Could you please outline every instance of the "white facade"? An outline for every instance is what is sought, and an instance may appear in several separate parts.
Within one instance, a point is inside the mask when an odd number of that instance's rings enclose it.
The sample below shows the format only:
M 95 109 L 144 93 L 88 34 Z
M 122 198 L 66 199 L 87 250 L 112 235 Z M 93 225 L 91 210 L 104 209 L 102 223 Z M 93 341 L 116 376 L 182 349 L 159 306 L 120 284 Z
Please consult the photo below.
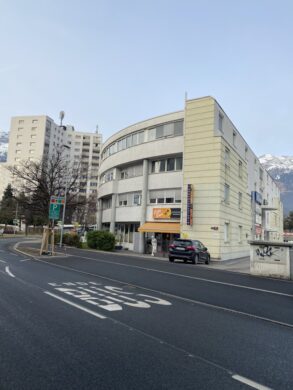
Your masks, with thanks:
M 5 166 L 17 166 L 23 161 L 39 161 L 44 157 L 52 157 L 58 151 L 63 150 L 64 161 L 69 162 L 69 165 L 80 169 L 81 173 L 80 181 L 81 185 L 79 191 L 87 196 L 97 196 L 98 175 L 102 137 L 98 132 L 93 133 L 87 132 L 79 132 L 75 131 L 74 127 L 69 125 L 58 125 L 48 116 L 43 115 L 41 116 L 24 116 L 12 118 L 9 136 L 9 141 L 7 162 L 0 165 L 1 172 L 0 189 L 2 194 L 9 182 L 16 190 L 20 184 L 19 179 L 12 178 Z
M 280 201 L 280 191 L 272 179 L 261 166 L 257 158 L 233 124 L 219 105 L 212 97 L 187 100 L 184 110 L 150 119 L 130 126 L 120 131 L 108 139 L 103 146 L 98 194 L 99 204 L 99 227 L 109 230 L 115 234 L 118 241 L 125 247 L 139 251 L 145 251 L 149 229 L 153 228 L 153 233 L 162 233 L 160 238 L 172 239 L 175 234 L 201 240 L 207 245 L 214 259 L 225 259 L 245 256 L 249 255 L 248 239 L 259 238 L 281 239 L 280 232 L 282 224 L 282 205 Z M 187 186 L 192 187 L 192 210 L 187 210 Z M 192 224 L 187 218 L 187 213 L 191 214 Z M 262 195 L 261 204 L 255 203 L 255 196 L 259 202 Z

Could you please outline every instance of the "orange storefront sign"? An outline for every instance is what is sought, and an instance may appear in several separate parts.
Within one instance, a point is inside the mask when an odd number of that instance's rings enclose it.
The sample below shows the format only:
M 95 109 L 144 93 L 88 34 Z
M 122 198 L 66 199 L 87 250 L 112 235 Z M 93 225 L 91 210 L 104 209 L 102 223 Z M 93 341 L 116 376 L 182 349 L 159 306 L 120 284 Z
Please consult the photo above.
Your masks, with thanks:
M 156 219 L 170 219 L 171 217 L 171 208 L 153 208 L 153 218 Z

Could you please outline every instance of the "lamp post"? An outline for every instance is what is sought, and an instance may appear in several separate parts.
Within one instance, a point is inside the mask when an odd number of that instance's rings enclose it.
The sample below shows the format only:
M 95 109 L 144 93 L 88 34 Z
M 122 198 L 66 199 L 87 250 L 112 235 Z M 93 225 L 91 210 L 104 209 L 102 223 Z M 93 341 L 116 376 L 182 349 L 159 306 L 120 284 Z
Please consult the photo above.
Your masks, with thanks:
M 65 189 L 64 200 L 62 216 L 62 223 L 60 235 L 60 241 L 59 245 L 61 249 L 62 247 L 63 234 L 64 228 L 65 214 L 66 208 L 67 194 L 68 176 L 68 164 L 67 167 L 67 174 L 65 182 Z M 69 149 L 71 148 L 67 145 L 63 145 L 61 146 L 67 149 Z

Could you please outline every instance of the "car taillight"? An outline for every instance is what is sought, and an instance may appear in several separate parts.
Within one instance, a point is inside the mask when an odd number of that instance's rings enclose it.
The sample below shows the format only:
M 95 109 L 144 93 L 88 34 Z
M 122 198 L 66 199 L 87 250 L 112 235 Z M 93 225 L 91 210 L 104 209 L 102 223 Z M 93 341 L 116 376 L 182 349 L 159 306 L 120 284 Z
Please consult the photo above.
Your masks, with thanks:
M 175 246 L 176 245 L 173 244 L 169 245 L 169 248 L 175 248 Z
M 187 246 L 186 249 L 189 250 L 193 250 L 193 252 L 196 248 L 193 246 Z

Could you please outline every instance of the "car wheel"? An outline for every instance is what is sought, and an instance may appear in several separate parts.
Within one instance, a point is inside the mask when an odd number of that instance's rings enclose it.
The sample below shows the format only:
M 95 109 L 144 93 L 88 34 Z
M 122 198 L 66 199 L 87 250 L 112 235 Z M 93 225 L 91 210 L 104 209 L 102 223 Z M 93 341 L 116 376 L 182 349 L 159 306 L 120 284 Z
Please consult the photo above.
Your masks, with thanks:
M 174 262 L 174 258 L 169 256 L 169 260 L 170 262 Z
M 193 264 L 198 264 L 199 260 L 199 255 L 197 254 L 194 255 Z
M 205 260 L 205 264 L 208 264 L 206 265 L 210 264 L 210 256 L 207 256 L 209 257 Z

